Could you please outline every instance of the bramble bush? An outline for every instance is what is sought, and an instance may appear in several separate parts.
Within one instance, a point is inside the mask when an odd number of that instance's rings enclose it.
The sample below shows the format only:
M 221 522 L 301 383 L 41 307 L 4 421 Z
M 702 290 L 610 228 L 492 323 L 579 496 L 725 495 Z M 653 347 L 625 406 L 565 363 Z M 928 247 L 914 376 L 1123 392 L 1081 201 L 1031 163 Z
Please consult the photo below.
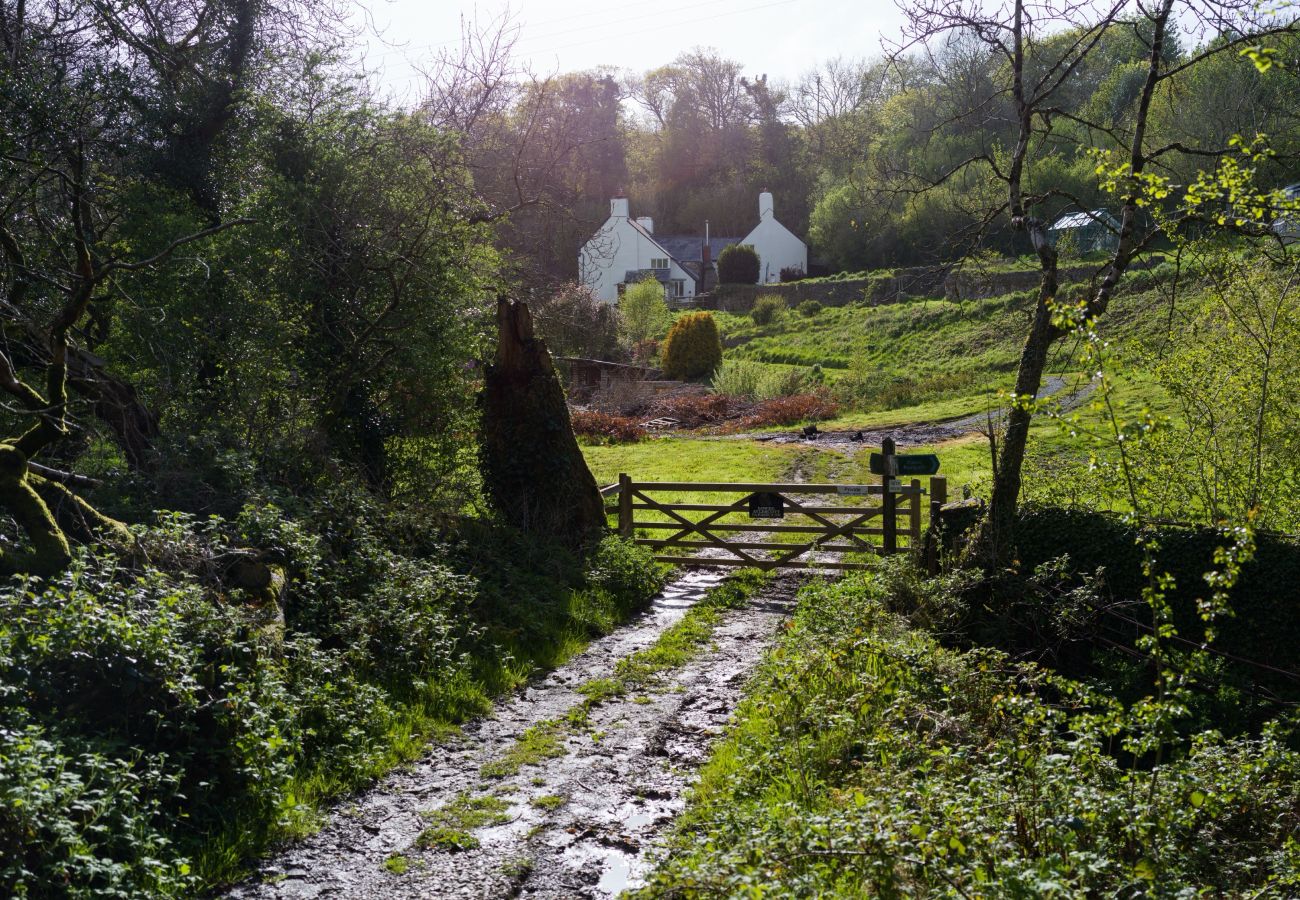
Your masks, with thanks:
M 715 320 L 708 312 L 692 312 L 679 316 L 668 333 L 663 350 L 663 369 L 668 378 L 687 379 L 699 378 L 711 374 L 722 361 L 722 348 Z
M 1212 730 L 1193 737 L 1176 752 L 1140 765 L 1122 762 L 1110 751 L 1144 727 L 1102 692 L 986 648 L 950 649 L 885 607 L 899 582 L 918 577 L 899 571 L 804 587 L 791 626 L 765 661 L 732 729 L 703 771 L 667 859 L 638 897 L 741 896 L 750 886 L 778 884 L 790 896 L 1030 896 L 1153 895 L 1292 896 L 1300 886 L 1300 753 L 1287 746 L 1292 734 L 1279 722 L 1253 737 L 1226 739 Z M 937 594 L 961 589 L 955 583 L 939 586 Z
M 786 426 L 809 422 L 823 421 L 834 418 L 839 412 L 838 403 L 823 394 L 802 394 L 798 395 L 777 397 L 760 402 L 755 409 L 732 425 L 733 430 L 747 430 L 757 428 Z

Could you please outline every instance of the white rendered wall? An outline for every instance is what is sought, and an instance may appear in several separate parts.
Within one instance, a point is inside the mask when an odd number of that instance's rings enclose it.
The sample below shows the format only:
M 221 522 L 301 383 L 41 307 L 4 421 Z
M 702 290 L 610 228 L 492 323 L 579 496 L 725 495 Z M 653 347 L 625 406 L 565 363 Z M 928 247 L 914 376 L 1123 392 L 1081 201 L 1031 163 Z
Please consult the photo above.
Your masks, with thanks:
M 769 198 L 767 208 L 767 214 L 762 217 L 759 223 L 740 243 L 752 245 L 758 254 L 760 262 L 759 283 L 779 282 L 781 268 L 796 267 L 807 273 L 807 245 L 781 224 L 772 213 Z
M 665 251 L 627 218 L 625 204 L 623 216 L 612 216 L 579 251 L 579 276 L 581 281 L 591 287 L 600 300 L 610 303 L 618 302 L 618 287 L 628 270 L 650 269 L 651 260 L 669 257 Z M 695 284 L 692 276 L 669 258 L 670 278 L 684 281 L 684 297 L 694 297 Z

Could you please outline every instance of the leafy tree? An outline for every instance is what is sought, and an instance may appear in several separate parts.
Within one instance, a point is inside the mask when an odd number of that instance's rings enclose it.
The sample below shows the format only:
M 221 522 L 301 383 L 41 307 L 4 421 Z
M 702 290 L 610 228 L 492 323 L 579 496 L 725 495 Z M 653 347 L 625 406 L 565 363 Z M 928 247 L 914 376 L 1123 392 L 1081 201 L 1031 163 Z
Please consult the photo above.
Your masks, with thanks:
M 647 278 L 635 284 L 628 285 L 618 303 L 618 309 L 622 322 L 622 333 L 626 342 L 631 345 L 658 338 L 663 335 L 671 320 L 671 314 L 667 306 L 663 287 L 655 278 Z
M 556 356 L 572 356 L 616 361 L 624 356 L 624 352 L 619 343 L 620 318 L 618 307 L 599 300 L 589 286 L 575 282 L 568 282 L 534 305 L 533 316 L 537 333 L 546 343 L 549 350 Z
M 927 174 L 910 173 L 903 181 L 916 195 L 969 182 L 979 189 L 963 191 L 965 204 L 981 209 L 972 245 L 997 224 L 1032 246 L 1040 273 L 1037 303 L 1022 352 L 1005 430 L 998 436 L 990 507 L 971 552 L 975 558 L 996 565 L 1013 558 L 1014 527 L 1029 429 L 1050 346 L 1069 331 L 1058 304 L 1058 256 L 1048 230 L 1057 213 L 1073 198 L 1033 181 L 1040 161 L 1057 153 L 1055 120 L 1064 117 L 1076 140 L 1099 145 L 1093 158 L 1100 191 L 1114 195 L 1120 224 L 1115 247 L 1090 293 L 1073 314 L 1091 321 L 1105 313 L 1128 266 L 1162 230 L 1175 233 L 1187 218 L 1220 218 L 1194 183 L 1181 203 L 1162 213 L 1174 186 L 1161 169 L 1169 158 L 1187 148 L 1172 135 L 1154 133 L 1152 111 L 1160 88 L 1218 57 L 1273 36 L 1295 32 L 1294 17 L 1273 17 L 1246 0 L 1215 0 L 1207 6 L 1167 0 L 1137 10 L 1136 19 L 1122 18 L 1120 6 L 1103 12 L 1083 2 L 1054 6 L 1018 0 L 1010 8 L 987 8 L 977 2 L 951 4 L 921 0 L 908 7 L 908 46 L 940 47 L 980 77 L 963 80 L 970 90 L 947 91 L 937 111 L 954 134 L 957 153 L 929 165 Z M 1143 36 L 1144 53 L 1136 83 L 1117 125 L 1088 119 L 1087 109 L 1064 106 L 1072 79 L 1108 47 L 1107 36 L 1134 30 Z M 1182 55 L 1172 43 L 1184 16 L 1214 29 L 1222 21 L 1234 21 L 1236 38 L 1216 41 Z M 1241 148 L 1235 142 L 1197 149 L 1198 156 L 1231 164 Z M 984 129 L 990 107 L 998 110 L 1011 129 Z M 1088 208 L 1076 198 L 1073 206 Z
M 727 247 L 719 254 L 717 265 L 720 284 L 756 284 L 761 270 L 759 255 L 751 245 L 735 244 Z

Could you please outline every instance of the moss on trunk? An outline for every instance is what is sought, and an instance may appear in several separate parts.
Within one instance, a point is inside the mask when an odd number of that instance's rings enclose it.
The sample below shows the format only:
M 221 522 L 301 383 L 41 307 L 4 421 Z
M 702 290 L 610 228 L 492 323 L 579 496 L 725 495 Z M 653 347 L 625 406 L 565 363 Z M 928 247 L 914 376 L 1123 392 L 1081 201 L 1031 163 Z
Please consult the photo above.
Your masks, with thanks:
M 30 549 L 0 550 L 0 574 L 25 573 L 40 576 L 54 575 L 63 570 L 71 562 L 71 552 L 66 538 L 48 507 L 28 480 L 27 456 L 12 444 L 0 443 L 0 503 L 14 518 L 29 538 L 31 545 Z

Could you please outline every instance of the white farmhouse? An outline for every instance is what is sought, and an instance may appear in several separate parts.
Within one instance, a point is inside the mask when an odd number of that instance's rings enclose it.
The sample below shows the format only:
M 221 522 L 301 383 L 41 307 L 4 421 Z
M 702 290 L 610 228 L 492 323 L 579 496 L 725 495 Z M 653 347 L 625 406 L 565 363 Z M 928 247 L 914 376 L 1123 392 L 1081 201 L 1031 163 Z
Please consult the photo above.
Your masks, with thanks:
M 619 196 L 611 200 L 610 217 L 579 251 L 579 276 L 604 302 L 616 302 L 625 286 L 652 276 L 662 284 L 669 299 L 689 299 L 710 288 L 716 280 L 714 261 L 725 247 L 740 243 L 753 245 L 760 258 L 760 281 L 777 282 L 782 268 L 807 269 L 807 249 L 804 243 L 775 219 L 772 193 L 765 191 L 759 195 L 759 224 L 745 237 L 708 237 L 704 237 L 684 235 L 655 235 L 652 219 L 645 217 L 631 219 L 628 199 Z

